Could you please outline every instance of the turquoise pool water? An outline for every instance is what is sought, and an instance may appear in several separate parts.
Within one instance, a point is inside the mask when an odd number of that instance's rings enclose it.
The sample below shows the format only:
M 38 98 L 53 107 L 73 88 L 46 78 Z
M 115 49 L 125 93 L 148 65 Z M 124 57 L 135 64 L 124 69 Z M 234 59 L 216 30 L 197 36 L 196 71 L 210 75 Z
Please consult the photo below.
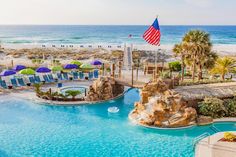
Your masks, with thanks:
M 6 96 L 0 97 L 0 156 L 48 156 L 52 157 L 63 156 L 69 157 L 73 156 L 90 157 L 134 157 L 149 157 L 153 156 L 162 157 L 192 157 L 194 153 L 192 145 L 192 140 L 197 136 L 205 132 L 214 133 L 210 126 L 200 127 L 195 127 L 183 130 L 158 130 L 145 128 L 133 125 L 127 118 L 128 114 L 133 108 L 133 103 L 139 99 L 139 95 L 138 90 L 134 89 L 128 92 L 125 96 L 114 101 L 93 105 L 73 107 L 45 106 L 21 99 L 10 99 Z M 236 123 L 216 123 L 215 126 L 221 130 L 236 130 Z M 107 107 L 116 106 L 121 110 L 117 114 L 107 113 Z

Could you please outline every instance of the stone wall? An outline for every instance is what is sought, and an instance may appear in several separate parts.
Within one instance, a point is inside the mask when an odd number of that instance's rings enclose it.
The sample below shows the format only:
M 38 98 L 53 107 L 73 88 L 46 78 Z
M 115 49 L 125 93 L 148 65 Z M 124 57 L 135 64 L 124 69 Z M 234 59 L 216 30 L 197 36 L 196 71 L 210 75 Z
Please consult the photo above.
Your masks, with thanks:
M 192 125 L 196 123 L 196 121 L 197 113 L 195 109 L 191 107 L 187 107 L 187 104 L 185 103 L 180 95 L 172 90 L 170 90 L 166 84 L 161 80 L 157 80 L 156 82 L 152 82 L 145 85 L 142 90 L 140 94 L 141 94 L 141 98 L 140 102 L 136 102 L 134 110 L 130 113 L 129 118 L 139 124 L 144 125 L 162 127 L 182 127 Z
M 100 78 L 94 81 L 93 86 L 92 84 L 89 88 L 88 94 L 86 98 L 87 101 L 99 101 L 108 100 L 114 98 L 119 95 L 123 93 L 124 91 L 124 86 L 117 83 L 113 78 L 109 77 L 100 77 Z

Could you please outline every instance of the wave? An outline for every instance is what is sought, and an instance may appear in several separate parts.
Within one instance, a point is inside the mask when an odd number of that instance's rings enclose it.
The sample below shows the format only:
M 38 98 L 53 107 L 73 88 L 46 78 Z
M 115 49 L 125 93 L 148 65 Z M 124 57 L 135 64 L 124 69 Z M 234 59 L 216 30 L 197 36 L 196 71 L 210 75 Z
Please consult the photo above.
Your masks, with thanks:
M 27 41 L 23 40 L 18 40 L 16 41 L 8 41 L 5 43 L 14 44 L 21 44 L 34 43 L 32 41 L 28 41 L 27 39 Z M 3 41 L 3 43 L 4 43 L 4 42 Z
M 83 37 L 71 37 L 71 39 L 83 39 Z

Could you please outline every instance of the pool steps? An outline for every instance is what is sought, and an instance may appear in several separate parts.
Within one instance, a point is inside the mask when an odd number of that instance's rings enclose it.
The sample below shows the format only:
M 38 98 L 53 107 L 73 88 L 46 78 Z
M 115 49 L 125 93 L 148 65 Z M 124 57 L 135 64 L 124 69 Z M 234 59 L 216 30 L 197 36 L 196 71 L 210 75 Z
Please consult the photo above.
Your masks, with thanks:
M 193 149 L 194 149 L 197 143 L 201 140 L 207 137 L 211 136 L 212 135 L 208 132 L 206 132 L 202 134 L 193 139 L 192 146 L 193 144 Z M 207 142 L 208 140 L 208 145 L 210 141 L 209 142 L 210 139 L 208 138 Z
M 193 144 L 193 148 L 195 148 L 196 144 L 201 140 L 204 138 L 208 137 L 208 141 L 207 139 L 208 143 L 207 141 L 208 145 L 210 142 L 209 136 L 210 136 L 212 135 L 208 132 L 206 132 L 200 135 L 195 138 L 194 137 Z M 213 125 L 209 128 L 215 133 L 221 132 L 222 131 Z

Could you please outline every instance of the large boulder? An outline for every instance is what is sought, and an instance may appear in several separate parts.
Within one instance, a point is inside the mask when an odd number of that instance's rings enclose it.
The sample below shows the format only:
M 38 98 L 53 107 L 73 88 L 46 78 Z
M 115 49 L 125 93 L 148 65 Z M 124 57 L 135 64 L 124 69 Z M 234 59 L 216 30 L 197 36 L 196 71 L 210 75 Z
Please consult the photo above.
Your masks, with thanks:
M 199 116 L 197 119 L 197 124 L 200 125 L 208 125 L 213 123 L 213 118 L 209 116 Z
M 108 100 L 113 98 L 123 93 L 124 91 L 124 86 L 117 83 L 113 78 L 109 77 L 100 77 L 99 79 L 95 80 L 91 86 L 89 88 L 88 94 L 86 98 L 87 101 L 99 101 Z
M 136 102 L 134 108 L 134 110 L 129 114 L 130 119 L 142 125 L 154 126 L 161 127 L 182 127 L 192 125 L 196 123 L 197 112 L 194 108 L 188 107 L 187 106 L 185 102 L 180 95 L 172 90 L 170 90 L 166 84 L 161 80 L 157 80 L 156 82 L 151 82 L 145 85 L 142 90 L 140 94 L 141 98 L 140 102 Z

